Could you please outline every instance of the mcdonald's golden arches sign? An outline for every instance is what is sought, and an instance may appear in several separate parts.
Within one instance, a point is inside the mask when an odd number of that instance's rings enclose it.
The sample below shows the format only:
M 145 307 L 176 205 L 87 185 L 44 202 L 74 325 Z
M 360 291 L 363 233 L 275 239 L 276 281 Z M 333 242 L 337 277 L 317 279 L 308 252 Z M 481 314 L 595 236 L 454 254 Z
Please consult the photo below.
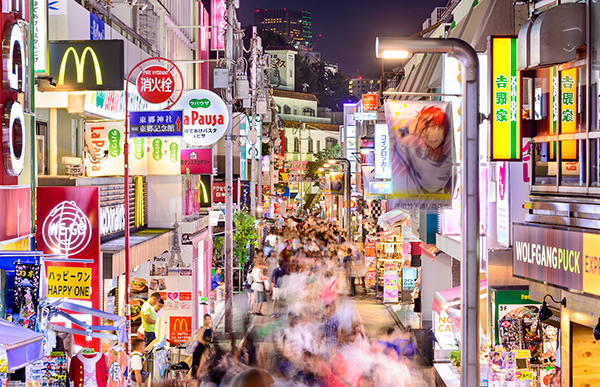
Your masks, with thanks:
M 120 40 L 92 40 L 88 41 L 55 41 L 49 43 L 49 74 L 56 86 L 46 82 L 39 85 L 42 90 L 49 91 L 72 91 L 95 90 L 123 90 L 125 77 L 124 68 L 124 42 Z

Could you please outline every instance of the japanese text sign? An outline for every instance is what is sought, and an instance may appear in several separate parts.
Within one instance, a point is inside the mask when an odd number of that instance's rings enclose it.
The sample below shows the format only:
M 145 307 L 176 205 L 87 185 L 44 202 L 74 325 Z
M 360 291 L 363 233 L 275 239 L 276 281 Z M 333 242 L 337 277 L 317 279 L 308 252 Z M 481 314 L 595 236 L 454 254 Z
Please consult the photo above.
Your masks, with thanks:
M 362 108 L 363 112 L 372 111 L 377 111 L 378 105 L 378 99 L 376 94 L 365 94 L 363 95 L 362 96 Z
M 175 79 L 169 70 L 162 66 L 155 65 L 144 69 L 138 77 L 136 84 L 140 95 L 146 102 L 158 104 L 167 101 L 173 94 L 175 90 Z
M 203 147 L 212 145 L 220 139 L 224 134 L 229 122 L 229 116 L 227 107 L 221 98 L 216 94 L 207 90 L 195 90 L 185 93 L 173 108 L 183 110 L 183 121 L 184 125 L 183 134 L 183 139 L 190 145 Z
M 188 168 L 190 174 L 212 174 L 212 149 L 189 148 L 181 150 L 181 173 L 183 174 L 187 173 Z
M 129 117 L 130 133 L 130 137 L 170 136 L 183 136 L 183 114 L 181 110 L 172 111 L 153 111 L 131 112 Z
M 378 179 L 390 179 L 392 176 L 392 171 L 390 157 L 390 144 L 388 130 L 388 126 L 385 124 L 375 124 L 375 177 Z
M 561 133 L 573 133 L 577 132 L 577 105 L 578 107 L 577 97 L 578 93 L 577 68 L 576 68 L 561 71 L 560 82 L 560 103 L 561 109 L 560 113 Z M 562 160 L 577 160 L 578 150 L 578 140 L 561 141 L 562 151 Z
M 491 80 L 492 84 L 491 91 L 491 151 L 490 155 L 492 161 L 514 161 L 521 160 L 522 154 L 521 144 L 522 138 L 519 113 L 521 108 L 520 73 L 517 69 L 517 39 L 508 37 L 492 37 L 490 41 L 491 69 Z
M 185 343 L 191 335 L 192 331 L 192 316 L 170 316 L 169 326 L 170 330 L 170 334 L 169 337 L 171 341 L 178 343 Z
M 600 295 L 600 258 L 598 253 L 600 246 L 600 234 L 595 234 L 548 227 L 513 224 L 513 275 L 546 282 L 550 284 L 572 289 L 595 295 Z
M 89 300 L 91 297 L 90 287 L 91 289 L 91 268 L 71 267 L 56 267 L 52 266 L 47 268 L 47 297 L 63 297 L 75 299 L 82 299 Z

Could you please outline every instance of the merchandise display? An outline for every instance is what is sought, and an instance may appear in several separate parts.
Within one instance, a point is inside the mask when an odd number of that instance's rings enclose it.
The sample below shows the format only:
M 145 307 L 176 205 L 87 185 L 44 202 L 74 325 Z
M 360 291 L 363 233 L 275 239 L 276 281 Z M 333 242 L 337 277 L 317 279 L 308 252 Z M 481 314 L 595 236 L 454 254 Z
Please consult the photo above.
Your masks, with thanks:
M 105 387 L 108 381 L 107 364 L 106 356 L 104 354 L 94 352 L 85 354 L 86 349 L 82 349 L 71 359 L 71 363 L 69 369 L 69 379 L 73 381 L 73 387 Z

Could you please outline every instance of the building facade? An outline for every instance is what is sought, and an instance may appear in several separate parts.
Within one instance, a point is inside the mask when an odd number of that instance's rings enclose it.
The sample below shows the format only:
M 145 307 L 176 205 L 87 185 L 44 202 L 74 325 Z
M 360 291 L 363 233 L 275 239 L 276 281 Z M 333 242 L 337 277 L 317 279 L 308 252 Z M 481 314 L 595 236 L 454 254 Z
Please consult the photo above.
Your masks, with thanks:
M 312 47 L 312 16 L 311 11 L 307 10 L 297 11 L 285 9 L 272 10 L 262 9 L 255 9 L 254 14 L 254 25 L 261 29 L 277 32 L 281 34 L 288 39 L 288 42 L 296 47 L 301 44 L 309 48 Z

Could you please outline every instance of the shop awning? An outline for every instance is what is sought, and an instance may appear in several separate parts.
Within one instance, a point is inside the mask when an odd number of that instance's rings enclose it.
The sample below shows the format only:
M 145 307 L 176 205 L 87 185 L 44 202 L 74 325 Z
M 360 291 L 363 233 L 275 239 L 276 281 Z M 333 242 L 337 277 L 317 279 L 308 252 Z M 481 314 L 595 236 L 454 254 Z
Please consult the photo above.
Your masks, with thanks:
M 8 370 L 13 371 L 44 357 L 43 344 L 43 334 L 30 330 L 0 318 L 0 348 L 6 352 Z
M 383 231 L 372 234 L 368 236 L 368 240 L 373 242 L 388 238 L 396 234 L 393 230 L 389 230 L 387 231 Z
M 397 209 L 389 211 L 384 214 L 379 216 L 377 224 L 385 228 L 390 229 L 397 223 L 403 220 L 408 219 L 410 213 Z
M 461 286 L 456 287 L 434 293 L 434 298 L 432 306 L 435 311 L 439 314 L 441 313 L 442 309 L 448 311 L 449 307 L 453 305 L 455 300 L 461 298 Z M 480 297 L 482 298 L 487 295 L 487 288 L 488 280 L 483 278 L 480 282 Z

